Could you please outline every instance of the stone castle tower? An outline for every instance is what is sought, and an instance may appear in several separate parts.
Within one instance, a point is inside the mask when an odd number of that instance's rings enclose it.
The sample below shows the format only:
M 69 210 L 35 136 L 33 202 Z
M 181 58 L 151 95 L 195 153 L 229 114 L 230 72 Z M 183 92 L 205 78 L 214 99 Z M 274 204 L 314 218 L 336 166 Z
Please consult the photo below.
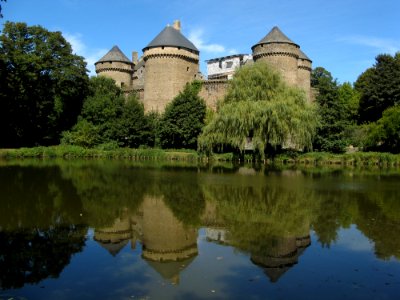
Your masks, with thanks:
M 185 84 L 194 80 L 199 72 L 199 50 L 185 37 L 180 33 L 180 21 L 175 21 L 173 26 L 166 26 L 143 50 L 143 59 L 145 63 L 144 84 L 144 103 L 145 111 L 158 111 L 163 112 L 167 103 L 171 101 L 184 88 Z
M 101 76 L 106 76 L 114 79 L 117 85 L 122 88 L 129 89 L 132 85 L 132 77 L 134 69 L 134 63 L 127 58 L 119 48 L 118 46 L 114 46 L 111 50 L 98 61 L 95 64 L 96 73 Z
M 276 25 L 265 37 L 252 47 L 253 57 L 253 61 L 264 61 L 281 73 L 286 82 L 290 85 L 304 89 L 309 99 L 310 99 L 311 88 L 310 84 L 311 68 L 311 60 L 300 50 L 300 46 L 289 39 Z

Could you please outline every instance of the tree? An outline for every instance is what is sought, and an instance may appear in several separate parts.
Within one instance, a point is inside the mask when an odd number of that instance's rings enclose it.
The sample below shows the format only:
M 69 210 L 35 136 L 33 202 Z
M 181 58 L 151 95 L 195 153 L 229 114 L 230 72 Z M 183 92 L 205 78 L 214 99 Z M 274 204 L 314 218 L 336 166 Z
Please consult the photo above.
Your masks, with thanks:
M 383 111 L 390 107 L 400 103 L 400 51 L 393 56 L 386 54 L 377 55 L 375 65 L 360 75 L 355 84 L 356 89 L 361 94 L 359 112 L 360 116 L 359 123 L 367 123 L 376 121 L 382 117 Z
M 77 123 L 71 130 L 63 133 L 63 143 L 77 145 L 85 147 L 93 147 L 100 144 L 115 143 L 119 146 L 128 147 L 137 147 L 141 145 L 149 145 L 153 143 L 153 136 L 148 119 L 145 117 L 143 105 L 138 100 L 136 95 L 131 95 L 126 99 L 120 88 L 116 86 L 114 80 L 100 76 L 90 78 L 90 95 L 85 100 L 83 105 L 82 112 Z
M 385 110 L 381 119 L 376 122 L 370 123 L 368 127 L 368 134 L 366 140 L 366 145 L 365 145 L 367 149 L 383 151 L 395 153 L 400 153 L 400 105 L 396 105 Z
M 358 96 L 349 82 L 339 86 L 337 82 L 327 70 L 321 67 L 317 67 L 312 71 L 311 82 L 313 87 L 318 89 L 318 93 L 316 99 L 318 106 L 318 112 L 320 116 L 321 122 L 317 129 L 317 133 L 312 146 L 317 150 L 338 153 L 344 152 L 345 148 L 349 143 L 346 132 L 354 122 L 353 120 L 356 115 Z
M 154 145 L 154 129 L 152 125 L 152 121 L 151 117 L 145 116 L 143 104 L 137 99 L 136 95 L 130 95 L 126 101 L 125 105 L 124 105 L 122 114 L 120 119 L 116 120 L 116 124 L 113 135 L 115 140 L 117 140 L 120 146 L 131 147 L 137 148 L 141 145 L 145 145 L 150 146 Z
M 317 118 L 313 105 L 308 103 L 303 92 L 295 88 L 287 86 L 276 72 L 264 63 L 256 63 L 251 66 L 245 66 L 237 71 L 233 79 L 229 83 L 227 95 L 211 121 L 204 129 L 199 139 L 200 148 L 207 151 L 211 151 L 217 146 L 228 145 L 240 151 L 245 149 L 246 137 L 252 138 L 253 147 L 263 158 L 266 151 L 289 145 L 298 149 L 311 146 L 311 142 L 314 134 Z
M 0 147 L 14 147 L 55 144 L 59 142 L 61 132 L 72 127 L 76 122 L 82 106 L 83 100 L 87 94 L 88 79 L 86 65 L 82 57 L 72 54 L 72 47 L 63 37 L 60 32 L 50 32 L 39 26 L 28 26 L 24 23 L 18 23 L 6 22 L 0 40 L 0 143 Z
M 201 131 L 204 125 L 204 121 L 206 114 L 206 106 L 204 100 L 198 96 L 201 88 L 201 82 L 195 81 L 186 85 L 184 89 L 172 102 L 168 104 L 160 121 L 159 128 L 159 132 L 160 144 L 162 148 L 177 148 L 197 149 L 197 138 Z

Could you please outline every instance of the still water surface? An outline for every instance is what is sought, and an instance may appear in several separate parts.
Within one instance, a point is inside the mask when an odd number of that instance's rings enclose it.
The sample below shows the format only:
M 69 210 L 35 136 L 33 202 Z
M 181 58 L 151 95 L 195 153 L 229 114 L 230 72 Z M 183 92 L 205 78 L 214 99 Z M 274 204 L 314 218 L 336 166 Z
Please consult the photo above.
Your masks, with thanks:
M 282 170 L 228 165 L 211 167 L 108 161 L 30 161 L 0 162 L 0 299 L 363 299 L 400 299 L 400 172 L 377 170 Z

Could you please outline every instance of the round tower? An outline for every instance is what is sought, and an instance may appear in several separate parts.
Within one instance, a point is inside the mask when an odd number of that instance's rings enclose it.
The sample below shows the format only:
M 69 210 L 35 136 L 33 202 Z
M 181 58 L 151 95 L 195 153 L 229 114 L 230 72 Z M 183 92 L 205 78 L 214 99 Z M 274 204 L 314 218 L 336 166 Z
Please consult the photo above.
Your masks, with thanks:
M 297 78 L 298 70 L 299 46 L 288 38 L 276 25 L 265 37 L 252 47 L 253 57 L 254 61 L 264 61 L 280 72 L 287 83 L 293 86 L 297 86 L 298 82 Z
M 100 76 L 106 76 L 111 78 L 115 80 L 116 85 L 122 88 L 130 88 L 132 84 L 132 78 L 134 65 L 123 53 L 118 46 L 114 46 L 109 52 L 98 61 L 95 64 L 96 73 Z
M 145 63 L 144 92 L 144 103 L 145 111 L 156 111 L 163 112 L 167 104 L 184 88 L 185 84 L 190 82 L 195 79 L 199 69 L 199 50 L 185 37 L 180 33 L 180 22 L 176 20 L 173 26 L 168 26 L 147 45 L 143 50 L 143 55 Z
M 304 90 L 307 96 L 307 100 L 308 98 L 311 102 L 311 80 L 312 62 L 307 56 L 304 52 L 299 49 L 298 70 L 298 87 Z

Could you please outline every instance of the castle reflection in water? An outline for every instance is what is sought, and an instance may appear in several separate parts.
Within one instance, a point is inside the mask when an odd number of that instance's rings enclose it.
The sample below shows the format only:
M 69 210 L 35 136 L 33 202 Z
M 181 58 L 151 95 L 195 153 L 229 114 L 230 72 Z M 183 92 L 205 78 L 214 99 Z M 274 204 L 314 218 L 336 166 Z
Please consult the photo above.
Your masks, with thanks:
M 139 242 L 142 246 L 142 258 L 165 279 L 174 284 L 179 284 L 179 274 L 193 262 L 198 254 L 197 240 L 198 236 L 198 226 L 188 225 L 180 221 L 166 204 L 162 197 L 146 195 L 139 209 L 132 213 L 127 209 L 123 210 L 121 217 L 116 218 L 112 226 L 94 229 L 94 240 L 112 255 L 117 256 L 120 251 L 129 244 L 133 250 Z M 264 232 L 265 241 L 269 241 L 268 246 L 260 251 L 249 251 L 251 260 L 256 265 L 262 268 L 271 282 L 277 282 L 282 275 L 296 264 L 304 251 L 311 243 L 309 228 L 304 228 L 303 234 L 295 236 L 271 236 L 270 232 Z M 229 246 L 238 246 L 231 233 L 228 224 L 224 224 L 219 215 L 216 205 L 211 202 L 207 202 L 202 216 L 200 227 L 204 227 L 207 241 Z

